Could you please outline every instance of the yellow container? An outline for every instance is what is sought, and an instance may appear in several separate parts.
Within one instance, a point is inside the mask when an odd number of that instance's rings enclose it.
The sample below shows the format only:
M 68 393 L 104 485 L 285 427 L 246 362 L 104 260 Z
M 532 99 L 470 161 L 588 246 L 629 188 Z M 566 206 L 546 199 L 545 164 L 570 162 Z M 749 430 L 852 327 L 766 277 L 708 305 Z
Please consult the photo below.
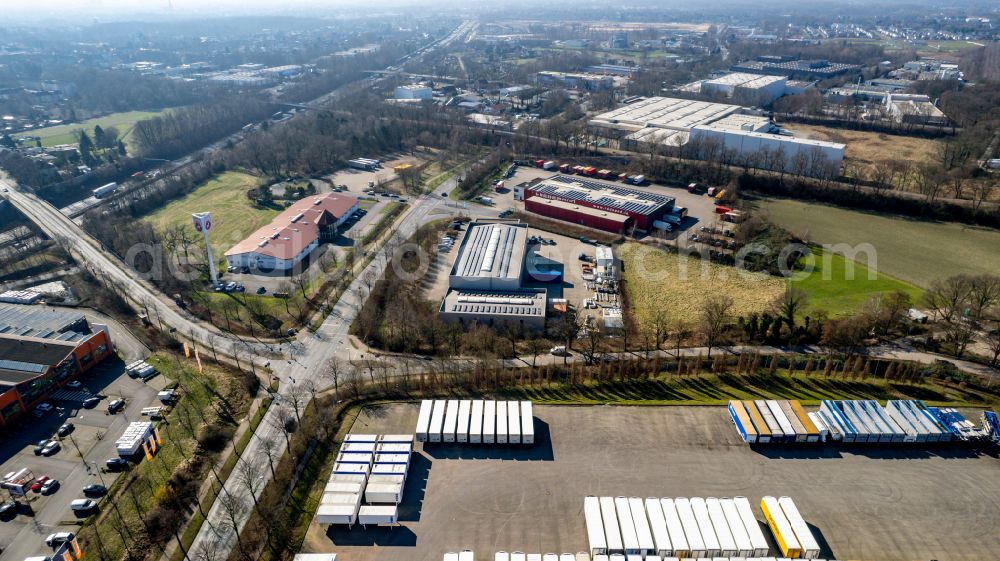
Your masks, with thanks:
M 766 496 L 761 499 L 760 506 L 765 518 L 783 557 L 796 559 L 801 557 L 801 547 L 795 536 L 794 532 L 779 505 L 776 498 L 771 496 Z

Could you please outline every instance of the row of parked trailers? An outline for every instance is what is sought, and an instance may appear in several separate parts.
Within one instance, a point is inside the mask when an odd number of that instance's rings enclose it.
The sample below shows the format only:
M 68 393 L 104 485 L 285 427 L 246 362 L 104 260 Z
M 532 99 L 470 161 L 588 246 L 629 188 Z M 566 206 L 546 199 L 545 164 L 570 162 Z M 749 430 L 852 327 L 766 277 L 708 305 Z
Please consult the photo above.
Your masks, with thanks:
M 785 497 L 776 498 L 772 496 L 764 496 L 761 501 L 760 505 L 766 521 L 771 530 L 781 554 L 788 558 L 794 558 L 817 559 L 820 553 L 820 548 L 817 541 L 791 498 Z
M 384 435 L 350 434 L 345 439 L 333 468 L 315 517 L 320 524 L 353 526 L 356 522 L 365 525 L 392 525 L 398 522 L 398 505 L 402 500 L 413 447 L 413 435 Z
M 769 555 L 769 546 L 746 497 L 724 498 L 673 498 L 603 497 L 587 496 L 584 501 L 584 512 L 591 556 L 624 555 L 630 560 L 657 558 L 697 558 L 728 557 L 759 558 Z
M 533 444 L 535 434 L 532 402 L 527 401 L 460 400 L 423 400 L 418 414 L 415 436 L 417 441 L 424 442 L 502 444 Z
M 924 403 L 918 400 L 889 400 L 884 408 L 872 400 L 823 400 L 818 414 L 828 428 L 833 439 L 845 442 L 862 443 L 944 442 L 953 440 L 955 436 Z
M 731 418 L 743 441 L 751 444 L 764 443 L 820 442 L 826 440 L 829 432 L 826 427 L 818 423 L 816 416 L 806 412 L 797 400 L 731 400 L 728 407 Z

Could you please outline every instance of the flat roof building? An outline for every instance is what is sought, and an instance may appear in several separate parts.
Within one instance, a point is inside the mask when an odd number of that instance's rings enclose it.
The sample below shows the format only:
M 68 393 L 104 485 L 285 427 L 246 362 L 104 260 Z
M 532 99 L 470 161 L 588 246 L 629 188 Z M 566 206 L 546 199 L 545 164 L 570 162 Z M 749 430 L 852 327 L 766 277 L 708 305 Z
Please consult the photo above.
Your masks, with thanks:
M 826 60 L 756 60 L 743 62 L 732 66 L 731 70 L 735 72 L 741 72 L 785 76 L 792 78 L 814 78 L 818 79 L 829 78 L 854 71 L 861 71 L 862 65 L 831 62 Z
M 536 83 L 539 85 L 559 85 L 571 89 L 575 89 L 591 91 L 598 91 L 611 89 L 614 85 L 614 80 L 611 76 L 598 74 L 586 73 L 573 73 L 550 71 L 541 71 L 536 74 Z
M 838 174 L 846 145 L 767 133 L 775 129 L 767 117 L 754 114 L 737 105 L 673 98 L 652 97 L 644 99 L 596 116 L 587 124 L 606 136 L 617 139 L 623 149 L 638 149 L 640 144 L 658 144 L 669 147 L 685 147 L 689 157 L 703 158 L 720 157 L 731 163 L 750 162 L 763 169 L 773 169 L 779 167 L 803 175 L 827 177 Z M 802 158 L 799 154 L 807 156 L 807 165 L 800 165 Z M 780 162 L 765 156 L 781 156 Z
M 114 352 L 110 336 L 106 329 L 90 333 L 88 325 L 88 333 L 77 333 L 71 338 L 48 338 L 4 333 L 0 333 L 0 428 L 8 425 L 76 376 L 89 370 Z
M 322 241 L 332 240 L 338 234 L 338 228 L 358 210 L 358 200 L 352 197 L 331 193 L 303 198 L 279 214 L 269 225 L 261 228 L 227 251 L 225 255 L 229 266 L 267 271 L 274 270 L 291 270 L 316 249 Z
M 527 225 L 519 223 L 493 223 L 472 222 L 466 231 L 459 249 L 459 254 L 449 276 L 449 286 L 454 289 L 475 290 L 515 290 L 520 288 L 527 244 Z
M 672 210 L 675 202 L 674 198 L 640 190 L 623 187 L 613 182 L 558 174 L 525 186 L 522 191 L 527 211 L 590 227 L 625 234 L 630 228 L 646 231 L 651 228 L 653 222 Z
M 768 105 L 786 93 L 786 86 L 787 78 L 784 76 L 764 75 L 748 73 L 731 73 L 720 77 L 704 81 L 701 85 L 701 94 L 719 96 L 733 99 L 742 104 L 753 105 Z
M 520 329 L 539 330 L 544 328 L 548 290 L 541 288 L 527 288 L 523 286 L 527 244 L 527 225 L 519 222 L 482 220 L 469 223 L 459 246 L 458 254 L 449 275 L 449 289 L 439 308 L 440 317 L 446 321 L 459 322 L 465 329 L 477 324 L 493 326 L 505 325 Z

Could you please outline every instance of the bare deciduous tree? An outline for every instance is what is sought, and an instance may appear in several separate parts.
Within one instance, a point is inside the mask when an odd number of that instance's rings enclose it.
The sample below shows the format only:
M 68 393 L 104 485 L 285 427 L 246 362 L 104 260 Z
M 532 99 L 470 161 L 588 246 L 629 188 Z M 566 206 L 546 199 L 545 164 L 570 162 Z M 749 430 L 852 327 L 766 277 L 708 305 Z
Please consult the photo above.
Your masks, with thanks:
M 708 349 L 707 353 L 710 358 L 713 347 L 720 342 L 725 333 L 730 317 L 730 313 L 734 303 L 731 297 L 723 295 L 717 297 L 708 299 L 702 307 L 700 321 L 700 331 L 705 338 Z

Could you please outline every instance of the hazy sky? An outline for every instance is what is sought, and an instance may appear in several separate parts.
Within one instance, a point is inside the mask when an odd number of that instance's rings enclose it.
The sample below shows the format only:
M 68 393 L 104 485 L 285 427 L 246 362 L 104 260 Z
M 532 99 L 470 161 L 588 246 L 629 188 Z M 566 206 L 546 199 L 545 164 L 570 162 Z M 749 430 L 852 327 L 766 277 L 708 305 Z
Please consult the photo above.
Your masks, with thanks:
M 187 14 L 217 14 L 250 15 L 255 13 L 304 12 L 317 9 L 335 9 L 339 7 L 380 5 L 387 6 L 415 3 L 411 0 L 269 0 L 39 0 L 35 2 L 23 2 L 15 0 L 0 0 L 4 20 L 44 20 L 75 21 L 82 24 L 92 23 L 94 18 L 101 20 L 120 19 L 137 16 L 155 16 L 169 13 L 180 16 Z

